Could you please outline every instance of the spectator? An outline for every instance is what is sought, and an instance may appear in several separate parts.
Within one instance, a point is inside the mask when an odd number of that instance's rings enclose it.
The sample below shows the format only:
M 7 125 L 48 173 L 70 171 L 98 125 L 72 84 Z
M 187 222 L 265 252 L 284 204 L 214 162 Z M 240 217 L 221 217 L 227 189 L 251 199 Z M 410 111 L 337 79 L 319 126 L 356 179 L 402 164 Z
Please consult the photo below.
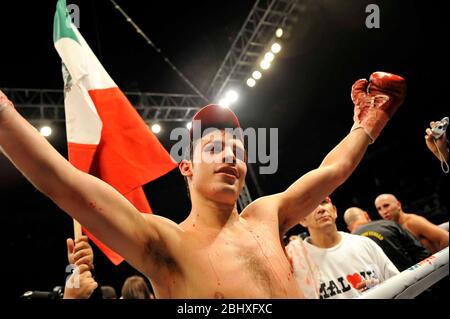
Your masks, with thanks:
M 367 213 L 358 207 L 351 207 L 344 212 L 344 217 L 347 227 L 352 234 L 361 235 L 371 239 L 380 246 L 388 257 L 400 271 L 404 270 L 430 256 L 431 253 L 407 231 L 401 227 L 398 223 L 387 220 L 382 220 L 372 221 Z
M 307 281 L 314 280 L 319 289 L 319 298 L 323 299 L 330 298 L 351 298 L 359 296 L 361 292 L 399 273 L 397 269 L 378 245 L 368 238 L 337 231 L 336 225 L 337 211 L 330 198 L 326 198 L 313 212 L 301 220 L 300 224 L 307 228 L 310 234 L 304 241 L 297 239 L 290 242 L 285 249 L 292 263 L 297 283 L 304 286 L 304 278 L 297 276 L 304 274 L 305 264 L 312 270 L 308 274 Z M 310 259 L 312 264 L 307 265 Z
M 448 246 L 449 242 L 449 233 L 430 222 L 422 216 L 410 213 L 405 213 L 399 200 L 393 194 L 381 194 L 376 198 L 375 203 L 376 208 L 381 217 L 386 220 L 391 220 L 396 222 L 411 233 L 417 239 L 432 253 L 435 253 Z
M 101 286 L 102 298 L 105 299 L 117 299 L 117 295 L 115 289 L 111 286 Z
M 153 299 L 155 298 L 149 287 L 144 279 L 140 276 L 131 276 L 126 279 L 123 286 L 121 291 L 122 299 Z

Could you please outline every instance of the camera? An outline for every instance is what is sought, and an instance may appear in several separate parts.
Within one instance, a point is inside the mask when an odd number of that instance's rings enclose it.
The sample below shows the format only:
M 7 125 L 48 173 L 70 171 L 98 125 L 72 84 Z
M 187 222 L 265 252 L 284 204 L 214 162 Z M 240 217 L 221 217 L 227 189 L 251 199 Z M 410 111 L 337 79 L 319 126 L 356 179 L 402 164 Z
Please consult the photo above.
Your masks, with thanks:
M 64 294 L 64 290 L 63 286 L 57 286 L 53 288 L 53 291 L 28 291 L 24 293 L 21 297 L 23 299 L 63 299 Z
M 436 124 L 434 128 L 432 128 L 432 135 L 435 140 L 439 139 L 446 131 L 447 128 L 449 123 L 449 117 L 445 117 L 440 121 L 436 122 Z

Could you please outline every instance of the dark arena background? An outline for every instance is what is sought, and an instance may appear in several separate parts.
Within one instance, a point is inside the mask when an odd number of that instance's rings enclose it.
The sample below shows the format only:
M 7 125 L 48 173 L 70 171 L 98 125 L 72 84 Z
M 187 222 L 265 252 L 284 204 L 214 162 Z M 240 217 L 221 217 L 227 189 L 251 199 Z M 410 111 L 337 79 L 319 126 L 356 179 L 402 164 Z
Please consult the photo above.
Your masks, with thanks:
M 368 211 L 372 219 L 380 219 L 373 203 L 379 193 L 394 193 L 402 203 L 405 211 L 420 214 L 437 224 L 449 221 L 449 176 L 443 173 L 439 162 L 426 148 L 424 136 L 430 121 L 449 116 L 449 35 L 448 12 L 442 8 L 445 2 L 361 0 L 297 0 L 295 7 L 281 23 L 285 24 L 284 35 L 279 39 L 262 34 L 266 46 L 276 39 L 283 47 L 253 88 L 245 83 L 265 53 L 244 60 L 232 75 L 240 81 L 223 81 L 224 89 L 231 88 L 238 92 L 240 98 L 229 107 L 237 114 L 243 128 L 278 128 L 278 169 L 274 175 L 258 175 L 259 164 L 251 164 L 252 174 L 247 174 L 247 186 L 252 199 L 284 190 L 300 176 L 319 165 L 324 156 L 348 133 L 352 125 L 353 109 L 350 93 L 352 82 L 379 70 L 401 75 L 407 80 L 408 90 L 406 100 L 376 142 L 369 149 L 361 163 L 351 177 L 331 195 L 338 210 L 338 229 L 346 230 L 342 215 L 349 206 L 358 206 Z M 229 63 L 235 41 L 255 4 L 254 0 L 210 1 L 116 1 L 161 52 L 149 45 L 109 0 L 92 1 L 67 1 L 79 7 L 79 30 L 112 78 L 123 91 L 137 95 L 145 93 L 198 95 L 164 59 L 168 60 L 211 102 L 216 102 L 218 88 L 216 76 L 225 61 Z M 32 290 L 52 291 L 55 286 L 63 286 L 67 261 L 66 238 L 73 237 L 72 220 L 22 176 L 4 156 L 0 154 L 0 209 L 2 254 L 1 269 L 1 290 L 4 299 L 18 299 L 24 292 Z M 61 61 L 53 45 L 52 32 L 56 1 L 2 1 L 0 5 L 0 88 L 7 93 L 13 91 L 24 96 L 37 112 L 30 120 L 38 128 L 43 124 L 51 126 L 53 132 L 47 139 L 63 155 L 68 156 L 64 121 L 52 121 L 52 114 L 40 113 L 40 103 L 55 104 L 59 101 L 40 101 L 48 90 L 62 90 Z M 175 170 L 144 187 L 154 213 L 180 222 L 189 214 L 190 205 L 182 175 Z M 96 279 L 102 285 L 112 285 L 119 294 L 125 278 L 136 273 L 128 264 L 114 265 L 94 246 Z M 175 142 L 168 139 L 172 128 L 185 126 L 189 119 L 177 114 L 159 121 L 154 105 L 148 105 L 151 110 L 144 119 L 151 126 L 158 123 L 162 130 L 156 135 L 168 151 Z M 380 28 L 368 28 L 366 6 L 376 3 L 380 10 Z M 289 232 L 288 236 L 305 231 L 298 226 Z M 195 107 L 207 104 L 200 101 Z

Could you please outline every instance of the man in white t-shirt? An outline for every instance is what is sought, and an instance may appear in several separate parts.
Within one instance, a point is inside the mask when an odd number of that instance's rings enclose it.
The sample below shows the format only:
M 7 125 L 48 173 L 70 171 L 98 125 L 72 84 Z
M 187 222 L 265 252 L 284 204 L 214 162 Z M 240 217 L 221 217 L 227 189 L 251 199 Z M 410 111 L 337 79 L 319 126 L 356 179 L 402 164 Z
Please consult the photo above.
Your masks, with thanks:
M 301 225 L 307 228 L 310 234 L 304 241 L 299 238 L 292 241 L 287 245 L 286 250 L 293 267 L 295 278 L 304 291 L 305 297 L 326 299 L 331 298 L 353 298 L 358 296 L 365 290 L 399 273 L 398 269 L 393 264 L 378 245 L 368 238 L 338 231 L 336 226 L 337 210 L 328 196 L 315 210 L 300 221 Z M 314 284 L 304 286 L 306 282 Z M 305 290 L 305 286 L 310 288 Z

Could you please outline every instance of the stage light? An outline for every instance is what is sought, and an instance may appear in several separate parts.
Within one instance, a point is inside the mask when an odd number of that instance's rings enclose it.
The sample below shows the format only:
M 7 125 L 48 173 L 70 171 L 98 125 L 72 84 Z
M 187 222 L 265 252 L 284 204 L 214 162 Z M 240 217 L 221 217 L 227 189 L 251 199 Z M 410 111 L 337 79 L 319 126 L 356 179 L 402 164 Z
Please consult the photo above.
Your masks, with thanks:
M 256 81 L 252 78 L 248 78 L 246 84 L 250 87 L 254 87 L 256 83 Z
M 226 98 L 229 102 L 231 104 L 237 101 L 239 96 L 237 92 L 233 90 L 229 90 L 226 94 Z
M 255 71 L 252 73 L 252 77 L 256 80 L 260 79 L 262 76 L 261 72 L 259 71 Z
M 282 28 L 278 28 L 275 33 L 275 34 L 277 38 L 281 38 L 283 35 L 283 30 Z
M 264 60 L 262 62 L 261 60 L 260 67 L 264 70 L 265 70 L 269 69 L 271 64 L 270 61 Z
M 281 45 L 278 43 L 274 43 L 271 47 L 271 51 L 276 54 L 277 52 L 278 54 L 281 50 Z
M 158 124 L 153 124 L 151 128 L 153 133 L 157 134 L 160 133 L 161 129 L 161 126 Z
M 272 52 L 267 52 L 264 56 L 264 60 L 266 60 L 270 62 L 272 62 L 273 61 L 275 56 L 274 55 Z
M 42 136 L 47 137 L 48 137 L 52 134 L 52 130 L 51 127 L 47 126 L 44 126 L 40 128 L 40 132 Z

